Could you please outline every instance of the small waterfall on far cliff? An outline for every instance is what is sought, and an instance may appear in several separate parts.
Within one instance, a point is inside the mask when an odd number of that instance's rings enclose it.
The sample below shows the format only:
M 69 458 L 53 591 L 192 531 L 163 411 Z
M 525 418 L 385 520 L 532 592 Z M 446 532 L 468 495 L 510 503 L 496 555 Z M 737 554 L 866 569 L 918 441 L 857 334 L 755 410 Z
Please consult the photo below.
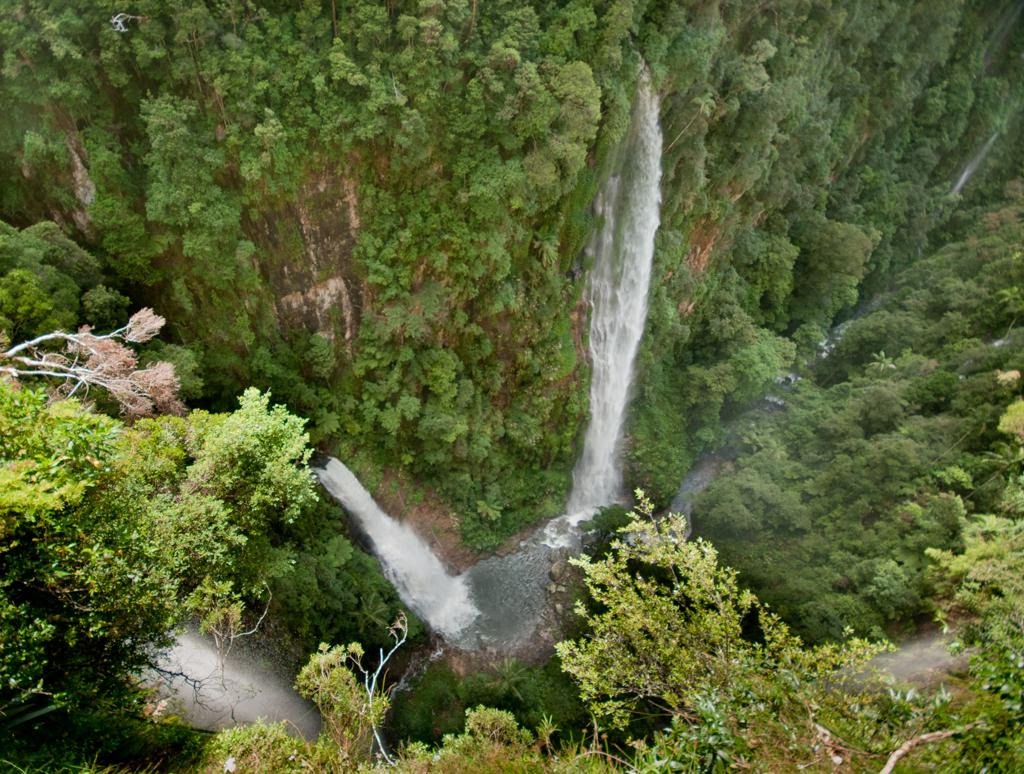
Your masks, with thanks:
M 971 159 L 965 167 L 951 190 L 951 194 L 959 194 L 983 162 L 987 156 L 998 137 L 998 132 L 994 132 L 989 138 L 983 147 Z
M 623 496 L 620 443 L 635 359 L 645 322 L 655 236 L 659 224 L 662 136 L 659 124 L 659 102 L 645 70 L 641 76 L 630 131 L 598 200 L 597 210 L 604 220 L 592 243 L 594 263 L 588 282 L 588 295 L 591 307 L 590 342 L 592 369 L 590 392 L 590 418 L 582 452 L 573 474 L 573 488 L 567 508 L 568 517 L 585 518 L 599 507 L 619 501 Z
M 454 637 L 476 618 L 479 612 L 471 600 L 467 583 L 463 577 L 450 575 L 425 541 L 410 527 L 392 518 L 381 509 L 351 471 L 337 459 L 329 458 L 327 465 L 314 469 L 326 490 L 353 515 L 373 544 L 373 550 L 380 560 L 386 576 L 395 587 L 403 601 L 435 630 L 447 637 Z
M 1024 0 L 1020 0 L 1008 6 L 996 26 L 986 45 L 982 56 L 984 67 L 987 68 L 992 64 L 994 56 L 999 53 L 1024 10 Z

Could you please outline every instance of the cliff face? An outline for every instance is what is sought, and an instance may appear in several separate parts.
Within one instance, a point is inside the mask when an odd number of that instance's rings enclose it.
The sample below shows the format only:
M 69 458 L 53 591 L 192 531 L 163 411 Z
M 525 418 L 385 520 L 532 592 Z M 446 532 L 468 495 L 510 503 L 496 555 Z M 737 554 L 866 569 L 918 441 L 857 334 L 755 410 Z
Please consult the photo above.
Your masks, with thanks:
M 364 301 L 364 292 L 354 264 L 353 253 L 360 227 L 359 206 L 355 182 L 337 171 L 312 174 L 300 188 L 293 202 L 272 213 L 260 214 L 247 231 L 261 247 L 261 272 L 273 290 L 276 319 L 282 331 L 305 331 L 321 335 L 333 343 L 351 359 Z M 297 249 L 295 229 L 301 244 L 301 253 Z
M 172 338 L 194 350 L 208 375 L 206 401 L 226 404 L 243 384 L 260 384 L 310 418 L 313 435 L 367 468 L 386 464 L 427 482 L 458 511 L 471 543 L 491 546 L 529 521 L 561 509 L 586 409 L 585 312 L 580 307 L 595 194 L 626 125 L 642 58 L 660 95 L 664 144 L 661 222 L 629 442 L 631 478 L 665 501 L 689 462 L 713 437 L 721 412 L 755 392 L 790 361 L 795 347 L 811 347 L 864 280 L 880 273 L 943 218 L 945 181 L 1020 95 L 1007 66 L 1018 43 L 999 29 L 998 55 L 981 56 L 1000 19 L 962 0 L 915 3 L 863 0 L 835 11 L 785 3 L 762 15 L 732 2 L 535 3 L 465 8 L 459 3 L 355 2 L 342 15 L 308 4 L 295 12 L 248 3 L 184 4 L 144 0 L 127 32 L 111 30 L 84 0 L 56 8 L 19 8 L 0 35 L 6 61 L 0 96 L 13 112 L 0 134 L 0 216 L 18 226 L 52 218 L 103 257 L 108 283 L 167 315 Z

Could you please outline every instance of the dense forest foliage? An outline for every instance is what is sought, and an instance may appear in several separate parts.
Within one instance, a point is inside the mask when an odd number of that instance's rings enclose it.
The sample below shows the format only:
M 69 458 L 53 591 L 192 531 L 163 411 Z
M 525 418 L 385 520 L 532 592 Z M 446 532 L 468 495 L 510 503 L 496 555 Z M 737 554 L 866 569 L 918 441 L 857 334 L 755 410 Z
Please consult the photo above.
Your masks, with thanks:
M 190 398 L 223 410 L 244 386 L 258 383 L 309 419 L 312 439 L 339 451 L 372 484 L 384 469 L 402 469 L 452 503 L 471 545 L 487 548 L 523 524 L 560 511 L 585 409 L 585 311 L 579 270 L 594 221 L 589 209 L 610 150 L 623 133 L 641 57 L 651 69 L 662 97 L 665 146 L 662 223 L 631 445 L 632 477 L 663 504 L 698 451 L 715 438 L 719 413 L 756 395 L 793 356 L 818 341 L 836 314 L 855 303 L 858 283 L 905 259 L 950 208 L 945 195 L 961 161 L 994 131 L 1008 131 L 1020 94 L 1012 63 L 1017 38 L 995 35 L 1003 14 L 986 3 L 861 0 L 838 7 L 805 1 L 770 3 L 754 11 L 746 2 L 392 3 L 140 3 L 121 32 L 107 21 L 118 8 L 108 3 L 11 3 L 0 27 L 6 120 L 0 132 L 0 218 L 43 239 L 54 221 L 97 256 L 96 266 L 64 280 L 20 257 L 4 297 L 62 292 L 61 315 L 86 322 L 111 321 L 124 312 L 124 296 L 168 316 L 171 357 L 196 376 L 187 380 Z M 43 311 L 26 309 L 20 328 L 44 321 Z
M 26 770 L 325 771 L 689 771 L 904 768 L 1015 772 L 1024 768 L 1024 536 L 1024 334 L 1024 188 L 1022 3 L 975 0 L 619 0 L 167 1 L 0 0 L 0 553 L 0 762 Z M 307 468 L 314 449 L 340 455 L 371 489 L 396 480 L 452 510 L 466 546 L 480 553 L 563 509 L 587 414 L 587 274 L 597 195 L 627 127 L 638 76 L 646 67 L 661 103 L 662 201 L 647 319 L 625 441 L 627 480 L 646 491 L 634 513 L 607 511 L 601 525 L 620 524 L 577 561 L 576 605 L 552 660 L 529 666 L 509 658 L 484 670 L 430 662 L 390 697 L 397 675 L 363 686 L 398 631 L 411 664 L 433 645 Z M 221 643 L 251 630 L 274 641 L 325 722 L 320 738 L 306 741 L 271 723 L 203 735 L 160 715 L 142 675 L 188 624 Z M 130 312 L 147 305 L 168 320 L 159 340 L 126 340 L 121 370 L 172 364 L 180 400 L 140 419 L 110 391 L 7 370 L 12 345 L 56 331 L 123 329 Z M 939 690 L 904 690 L 867 674 L 882 644 L 935 617 L 953 629 L 969 665 Z M 686 516 L 662 514 L 692 463 L 711 450 L 727 463 Z M 42 341 L 41 364 L 86 360 L 82 349 L 60 353 Z M 972 158 L 982 164 L 962 192 L 954 184 Z
M 372 560 L 348 541 L 339 511 L 318 497 L 311 474 L 298 466 L 310 455 L 301 421 L 252 389 L 242 395 L 240 409 L 228 415 L 194 411 L 184 418 L 168 416 L 138 421 L 129 427 L 67 399 L 50 404 L 42 390 L 14 389 L 0 382 L 0 455 L 15 462 L 0 470 L 2 606 L 4 657 L 0 669 L 5 690 L 30 695 L 37 687 L 58 706 L 81 706 L 104 698 L 124 701 L 132 675 L 151 663 L 152 648 L 169 644 L 175 629 L 195 616 L 211 622 L 242 615 L 245 601 L 273 602 L 274 620 L 307 651 L 324 638 L 353 637 L 372 643 L 384 640 L 399 603 Z
M 723 561 L 740 570 L 745 582 L 805 635 L 816 640 L 839 638 L 846 627 L 879 637 L 896 621 L 907 622 L 928 609 L 925 548 L 960 549 L 965 519 L 979 513 L 998 513 L 1015 507 L 1016 446 L 1001 431 L 1000 418 L 1019 393 L 1024 351 L 1016 326 L 1021 312 L 1019 289 L 1024 278 L 1023 190 L 1014 182 L 1004 205 L 971 216 L 979 221 L 965 240 L 949 244 L 898 275 L 870 312 L 847 324 L 831 355 L 813 365 L 802 380 L 783 392 L 783 408 L 753 412 L 732 425 L 735 466 L 712 483 L 699 499 L 694 514 L 697 530 L 721 549 Z
M 922 254 L 932 229 L 945 221 L 954 205 L 949 188 L 963 162 L 995 131 L 1013 132 L 1021 102 L 1020 81 L 1011 51 L 1020 51 L 1019 34 L 1009 42 L 992 32 L 997 12 L 986 3 L 846 3 L 829 11 L 785 2 L 772 11 L 741 13 L 731 24 L 727 13 L 704 12 L 705 26 L 689 26 L 665 69 L 689 90 L 666 97 L 665 135 L 675 141 L 674 125 L 686 130 L 666 151 L 666 198 L 657 257 L 664 281 L 654 284 L 633 426 L 631 455 L 634 479 L 660 503 L 666 503 L 697 453 L 719 435 L 719 421 L 761 394 L 796 354 L 798 362 L 811 357 L 837 315 L 851 310 L 863 293 L 885 286 L 892 269 Z M 1010 141 L 999 151 L 1013 175 L 1019 173 L 1019 147 Z M 997 54 L 996 42 L 1014 47 Z

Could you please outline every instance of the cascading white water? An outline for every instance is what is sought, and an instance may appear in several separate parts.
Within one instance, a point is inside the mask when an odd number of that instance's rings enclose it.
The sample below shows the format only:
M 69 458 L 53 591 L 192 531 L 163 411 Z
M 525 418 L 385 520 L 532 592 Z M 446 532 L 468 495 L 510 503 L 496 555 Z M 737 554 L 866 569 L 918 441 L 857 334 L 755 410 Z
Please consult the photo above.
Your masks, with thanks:
M 590 351 L 593 367 L 590 392 L 591 414 L 582 452 L 573 474 L 574 485 L 565 514 L 522 543 L 517 552 L 481 561 L 460 576 L 450 576 L 425 542 L 414 531 L 385 514 L 347 468 L 334 458 L 316 472 L 326 489 L 357 518 L 403 600 L 450 642 L 464 648 L 494 647 L 515 648 L 532 636 L 544 612 L 550 569 L 560 547 L 572 545 L 578 540 L 575 527 L 601 507 L 621 499 L 622 481 L 618 448 L 632 379 L 634 362 L 645 321 L 655 236 L 659 223 L 662 138 L 659 123 L 659 104 L 645 71 L 641 76 L 630 129 L 614 160 L 612 173 L 595 205 L 603 221 L 590 246 L 594 261 L 587 288 L 591 309 Z
M 597 201 L 597 213 L 604 219 L 591 245 L 594 263 L 588 282 L 588 296 L 591 307 L 590 350 L 592 369 L 590 392 L 590 418 L 582 452 L 573 474 L 573 488 L 567 508 L 568 519 L 576 522 L 589 516 L 599 507 L 619 501 L 622 496 L 622 475 L 619 448 L 635 359 L 645 322 L 656 231 L 659 225 L 662 136 L 659 124 L 659 101 L 651 86 L 646 70 L 641 75 L 629 136 L 619 151 L 614 168 Z
M 992 148 L 998 136 L 999 132 L 994 132 L 980 150 L 967 164 L 951 190 L 952 195 L 959 194 L 983 162 Z
M 321 483 L 356 519 L 373 544 L 374 551 L 380 560 L 386 576 L 395 587 L 403 601 L 436 631 L 449 638 L 455 637 L 478 616 L 479 612 L 472 602 L 467 584 L 463 577 L 450 575 L 425 541 L 410 527 L 392 518 L 381 509 L 351 471 L 337 459 L 330 458 L 325 466 L 314 469 Z

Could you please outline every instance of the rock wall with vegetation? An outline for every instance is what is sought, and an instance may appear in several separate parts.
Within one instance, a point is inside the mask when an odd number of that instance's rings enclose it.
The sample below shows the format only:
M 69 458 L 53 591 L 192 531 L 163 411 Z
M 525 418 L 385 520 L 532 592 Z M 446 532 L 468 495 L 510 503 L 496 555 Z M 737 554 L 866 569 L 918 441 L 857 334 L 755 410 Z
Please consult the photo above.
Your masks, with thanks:
M 110 2 L 8 0 L 0 20 L 0 453 L 0 732 L 10 737 L 0 763 L 33 770 L 326 771 L 385 768 L 402 771 L 835 770 L 1022 770 L 1024 626 L 1024 381 L 1023 146 L 1019 143 L 1024 4 L 969 0 L 565 0 L 561 2 L 140 0 L 130 13 Z M 313 446 L 342 455 L 363 478 L 446 525 L 455 512 L 465 549 L 489 550 L 520 528 L 561 511 L 587 410 L 587 244 L 596 224 L 592 203 L 627 121 L 639 71 L 646 66 L 661 100 L 663 199 L 648 317 L 626 440 L 628 479 L 648 490 L 637 514 L 610 507 L 597 518 L 557 658 L 531 667 L 509 660 L 479 674 L 457 674 L 494 653 L 412 670 L 386 715 L 396 674 L 432 647 L 336 509 L 320 500 L 307 465 Z M 137 677 L 188 621 L 228 643 L 249 626 L 289 653 L 314 653 L 297 684 L 326 720 L 320 739 L 302 741 L 269 724 L 202 736 L 169 719 Z M 191 411 L 171 399 L 159 404 L 182 416 L 116 417 L 118 394 L 85 383 L 33 387 L 8 345 L 62 328 L 115 329 L 144 304 L 168 318 L 161 340 L 72 336 L 36 342 L 37 363 L 116 365 L 106 379 L 169 360 Z M 968 666 L 939 690 L 905 690 L 858 672 L 883 645 L 932 617 L 952 626 Z M 676 514 L 653 520 L 700 452 L 719 444 L 718 477 L 694 502 L 691 526 Z M 369 689 L 358 681 L 389 664 L 371 645 L 389 645 L 401 633 L 395 673 Z M 825 359 L 817 348 L 835 322 L 854 318 Z M 981 164 L 963 190 L 951 191 L 972 158 Z M 107 340 L 106 361 L 73 347 Z M 154 335 L 163 320 L 144 309 Z
M 107 19 L 116 9 L 92 3 L 14 3 L 0 26 L 6 120 L 0 132 L 0 216 L 19 229 L 50 220 L 97 256 L 107 307 L 125 296 L 167 315 L 172 356 L 203 373 L 191 398 L 211 407 L 226 407 L 242 385 L 258 383 L 310 419 L 313 441 L 342 452 L 360 472 L 399 467 L 454 506 L 468 542 L 481 548 L 563 506 L 577 437 L 586 416 L 586 319 L 581 275 L 603 160 L 623 132 L 641 59 L 651 68 L 662 99 L 665 142 L 662 225 L 630 447 L 632 478 L 663 503 L 696 453 L 716 436 L 720 413 L 750 398 L 855 302 L 861 281 L 881 275 L 943 218 L 947 186 L 964 157 L 995 128 L 1005 127 L 1017 98 L 1005 36 L 988 45 L 1002 17 L 985 3 L 861 0 L 838 7 L 807 2 L 767 3 L 572 2 L 559 4 L 446 2 L 259 4 L 143 1 L 118 32 Z M 83 305 L 79 320 L 98 323 L 102 316 Z
M 777 375 L 813 356 L 831 324 L 887 283 L 892 271 L 927 251 L 929 236 L 954 208 L 950 190 L 962 166 L 995 130 L 1013 137 L 1022 100 L 1016 57 L 1021 38 L 998 35 L 1008 16 L 988 3 L 855 2 L 834 6 L 795 2 L 752 7 L 744 3 L 674 4 L 651 17 L 642 35 L 666 92 L 663 121 L 666 137 L 663 221 L 658 238 L 656 269 L 632 426 L 630 456 L 633 479 L 660 504 L 667 504 L 695 455 L 720 434 L 720 421 L 761 395 Z M 1011 139 L 987 161 L 991 167 L 1002 161 L 1015 175 L 1021 156 Z

